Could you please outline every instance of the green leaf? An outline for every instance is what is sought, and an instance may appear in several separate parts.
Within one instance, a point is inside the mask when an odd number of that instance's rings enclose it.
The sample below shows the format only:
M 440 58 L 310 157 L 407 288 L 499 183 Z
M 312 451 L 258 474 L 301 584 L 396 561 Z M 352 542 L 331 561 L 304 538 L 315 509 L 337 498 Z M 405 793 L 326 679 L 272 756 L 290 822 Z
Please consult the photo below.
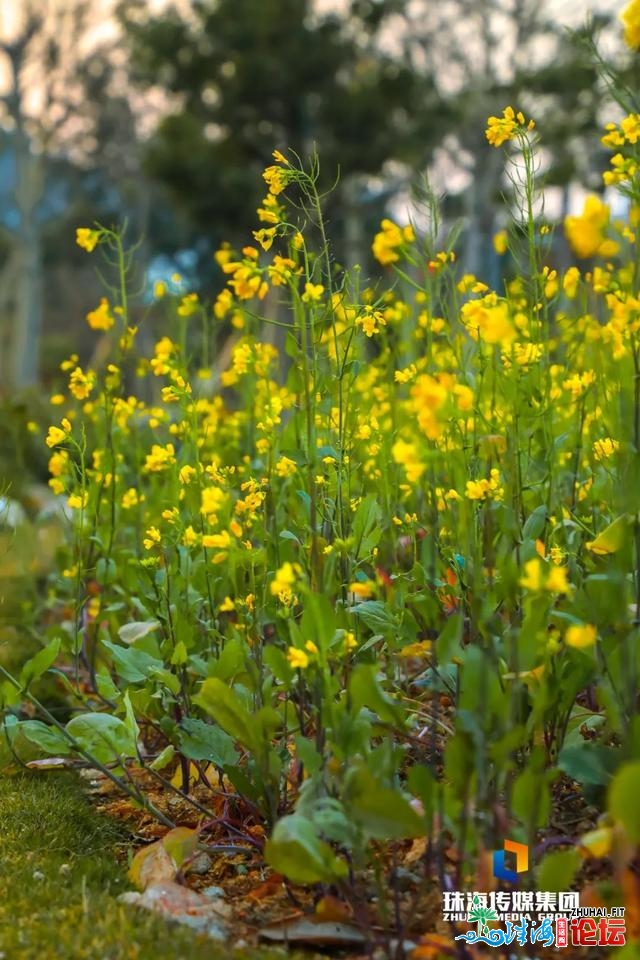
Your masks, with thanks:
M 231 736 L 218 726 L 196 719 L 186 718 L 181 721 L 179 739 L 179 749 L 186 757 L 192 760 L 207 760 L 221 768 L 227 765 L 232 766 L 238 762 L 238 754 Z
M 376 712 L 381 721 L 397 726 L 404 726 L 405 718 L 404 709 L 383 690 L 376 677 L 377 666 L 369 664 L 358 664 L 354 670 L 349 682 L 349 690 L 353 712 L 357 713 L 364 705 Z
M 608 555 L 617 552 L 624 547 L 629 535 L 631 522 L 634 519 L 626 513 L 617 518 L 595 537 L 593 540 L 586 543 L 586 548 L 593 553 L 597 555 Z
M 320 882 L 331 883 L 348 875 L 348 865 L 342 858 L 338 858 L 328 844 L 318 838 L 310 821 L 294 814 L 278 820 L 272 835 L 265 848 L 265 858 L 272 868 L 297 883 L 313 883 Z
M 78 743 L 84 750 L 98 761 L 105 764 L 119 761 L 123 757 L 135 757 L 137 753 L 136 744 L 127 727 L 121 719 L 105 713 L 93 713 L 77 716 L 68 722 L 65 729 Z
M 540 537 L 544 529 L 546 522 L 548 513 L 546 505 L 540 505 L 533 511 L 527 519 L 523 529 L 523 539 L 530 539 L 535 540 Z
M 61 732 L 54 727 L 50 727 L 38 720 L 20 721 L 12 730 L 19 731 L 32 743 L 40 748 L 45 752 L 52 755 L 66 755 L 71 753 L 71 745 Z
M 51 666 L 57 658 L 61 643 L 60 638 L 54 638 L 41 650 L 36 655 L 26 662 L 21 672 L 20 679 L 23 686 L 26 686 L 43 675 Z
M 582 857 L 577 849 L 573 848 L 560 851 L 553 851 L 545 854 L 537 870 L 537 889 L 546 891 L 559 892 L 569 889 L 579 868 L 582 864 Z
M 368 600 L 356 604 L 352 609 L 354 614 L 366 624 L 373 632 L 382 634 L 387 637 L 396 633 L 398 628 L 396 619 L 390 612 L 387 606 L 383 601 L 375 600 Z
M 622 766 L 617 773 L 609 789 L 609 811 L 613 818 L 622 823 L 627 836 L 632 843 L 640 844 L 640 805 L 637 800 L 640 795 L 640 761 L 635 761 Z
M 163 668 L 163 662 L 142 650 L 135 648 L 125 648 L 106 640 L 102 640 L 103 645 L 110 651 L 119 676 L 128 683 L 138 683 L 145 682 L 158 670 Z
M 390 839 L 403 839 L 425 835 L 425 822 L 399 790 L 382 787 L 368 770 L 363 769 L 358 771 L 349 785 L 349 796 L 345 803 L 350 819 L 357 823 L 368 838 L 385 840 Z
M 125 624 L 119 628 L 118 635 L 121 641 L 128 645 L 132 644 L 153 632 L 162 626 L 158 620 L 148 620 L 146 621 L 138 621 Z
M 256 745 L 255 728 L 255 719 L 247 710 L 238 696 L 228 685 L 217 678 L 211 677 L 204 681 L 199 692 L 194 698 L 194 703 L 202 708 L 207 713 L 230 735 L 253 753 Z
M 353 520 L 352 535 L 355 541 L 354 556 L 358 558 L 369 555 L 380 539 L 381 533 L 380 521 L 382 513 L 374 494 L 370 494 L 359 503 Z
M 599 744 L 583 741 L 580 745 L 563 747 L 558 757 L 558 767 L 574 780 L 583 785 L 589 784 L 601 786 L 607 784 L 611 779 L 611 774 L 608 762 L 612 753 L 612 749 Z

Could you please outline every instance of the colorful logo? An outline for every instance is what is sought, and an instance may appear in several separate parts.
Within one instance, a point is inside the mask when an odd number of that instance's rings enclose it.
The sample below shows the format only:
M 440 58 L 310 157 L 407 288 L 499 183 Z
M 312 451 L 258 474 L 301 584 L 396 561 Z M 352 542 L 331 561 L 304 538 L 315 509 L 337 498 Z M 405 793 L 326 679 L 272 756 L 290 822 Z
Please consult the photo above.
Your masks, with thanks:
M 497 878 L 509 882 L 514 883 L 518 881 L 518 876 L 528 870 L 529 859 L 527 846 L 517 842 L 509 840 L 505 840 L 502 850 L 493 851 L 493 875 Z M 507 853 L 515 854 L 515 870 L 511 869 L 506 866 L 505 859 Z

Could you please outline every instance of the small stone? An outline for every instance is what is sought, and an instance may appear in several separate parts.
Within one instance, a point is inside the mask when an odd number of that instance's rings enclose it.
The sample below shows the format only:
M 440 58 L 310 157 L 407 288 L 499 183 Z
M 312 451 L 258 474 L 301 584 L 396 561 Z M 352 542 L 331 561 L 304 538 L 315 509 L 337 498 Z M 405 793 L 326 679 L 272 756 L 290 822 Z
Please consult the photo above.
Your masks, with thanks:
M 211 857 L 204 851 L 199 853 L 194 857 L 189 866 L 189 872 L 198 875 L 203 875 L 207 873 L 212 865 Z
M 201 891 L 203 895 L 210 899 L 224 898 L 225 894 L 225 890 L 219 886 L 212 885 L 205 888 Z

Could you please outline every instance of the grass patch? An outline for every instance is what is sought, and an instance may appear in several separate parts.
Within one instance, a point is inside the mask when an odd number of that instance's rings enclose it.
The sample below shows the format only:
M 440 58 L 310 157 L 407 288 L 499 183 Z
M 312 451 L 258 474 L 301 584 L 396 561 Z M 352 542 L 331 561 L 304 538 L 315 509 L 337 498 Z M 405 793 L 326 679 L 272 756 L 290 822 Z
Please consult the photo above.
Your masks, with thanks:
M 225 951 L 210 941 L 146 913 L 118 904 L 115 897 L 129 886 L 124 869 L 117 859 L 117 850 L 127 839 L 119 825 L 95 813 L 72 774 L 52 774 L 43 776 L 22 775 L 0 779 L 0 866 L 4 893 L 0 901 L 0 949 L 3 957 L 19 960 L 48 958 L 116 960 L 134 958 L 213 960 Z

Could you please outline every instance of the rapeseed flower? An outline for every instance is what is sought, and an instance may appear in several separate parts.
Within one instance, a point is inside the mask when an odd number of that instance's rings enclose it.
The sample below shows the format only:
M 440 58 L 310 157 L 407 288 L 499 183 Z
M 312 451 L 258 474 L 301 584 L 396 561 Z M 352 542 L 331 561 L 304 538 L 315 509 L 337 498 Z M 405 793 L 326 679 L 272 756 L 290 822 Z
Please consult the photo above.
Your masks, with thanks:
M 77 245 L 88 252 L 92 252 L 94 250 L 100 239 L 101 231 L 99 230 L 88 228 L 77 228 L 76 233 L 76 241 Z
M 619 15 L 624 28 L 624 39 L 628 46 L 633 50 L 640 50 L 640 0 L 632 0 Z
M 501 117 L 492 116 L 488 118 L 485 134 L 488 141 L 492 146 L 499 147 L 508 141 L 512 140 L 519 134 L 535 129 L 535 124 L 533 120 L 526 121 L 523 112 L 515 112 L 511 106 L 506 106 Z
M 381 231 L 375 235 L 372 246 L 372 251 L 375 258 L 381 265 L 386 266 L 398 261 L 400 257 L 400 251 L 402 247 L 415 241 L 415 234 L 412 226 L 408 225 L 402 228 L 386 217 L 381 222 Z
M 597 629 L 594 625 L 588 624 L 573 624 L 568 627 L 564 639 L 566 644 L 571 647 L 579 649 L 584 649 L 594 646 L 597 640 Z
M 94 330 L 101 331 L 107 331 L 111 329 L 115 323 L 115 319 L 113 315 L 107 298 L 101 298 L 99 306 L 94 310 L 89 312 L 86 316 L 86 320 L 89 327 Z
M 46 445 L 51 448 L 66 441 L 71 433 L 71 425 L 68 419 L 64 418 L 61 422 L 61 427 L 51 426 L 49 427 L 47 436 L 45 440 Z
M 597 255 L 606 258 L 613 256 L 618 252 L 619 247 L 618 243 L 606 237 L 605 233 L 609 225 L 610 217 L 610 210 L 607 204 L 594 195 L 590 195 L 585 199 L 582 215 L 566 216 L 564 226 L 567 239 L 577 256 L 583 259 L 587 259 Z
M 594 441 L 593 446 L 593 451 L 595 459 L 599 462 L 601 462 L 610 458 L 620 449 L 620 442 L 609 437 L 604 438 Z
M 309 656 L 305 651 L 292 646 L 289 646 L 287 654 L 287 659 L 290 665 L 295 669 L 306 669 L 310 662 Z

